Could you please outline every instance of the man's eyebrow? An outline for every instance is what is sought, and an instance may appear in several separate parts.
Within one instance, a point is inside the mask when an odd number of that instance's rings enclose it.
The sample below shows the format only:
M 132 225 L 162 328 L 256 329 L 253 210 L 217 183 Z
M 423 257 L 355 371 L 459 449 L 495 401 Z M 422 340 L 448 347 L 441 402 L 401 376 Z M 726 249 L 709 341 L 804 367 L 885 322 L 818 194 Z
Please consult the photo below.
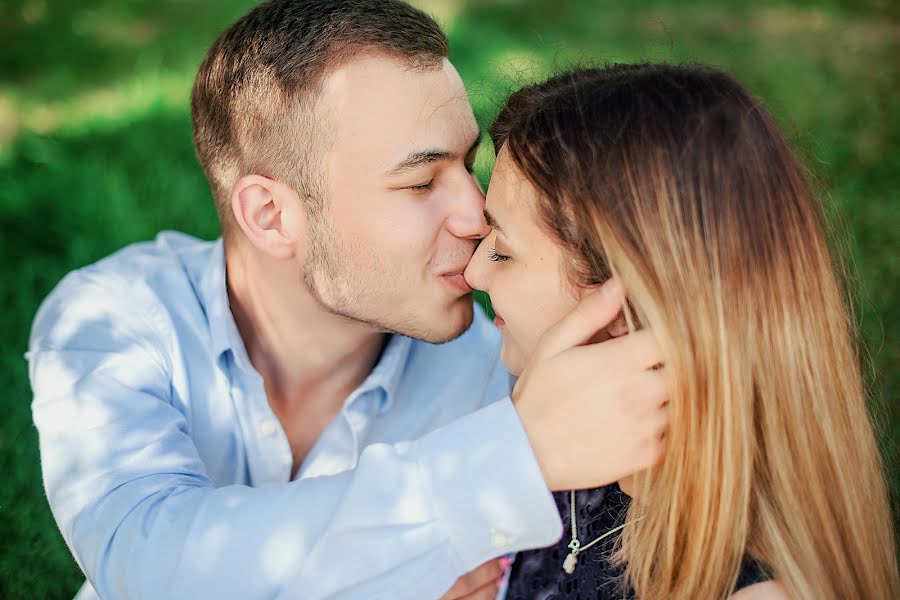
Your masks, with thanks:
M 460 157 L 455 152 L 443 150 L 434 149 L 430 150 L 413 152 L 386 172 L 386 176 L 396 176 L 410 171 L 427 164 L 443 161 L 453 161 Z M 472 144 L 467 151 L 465 157 L 470 154 L 481 144 L 483 132 L 479 129 Z

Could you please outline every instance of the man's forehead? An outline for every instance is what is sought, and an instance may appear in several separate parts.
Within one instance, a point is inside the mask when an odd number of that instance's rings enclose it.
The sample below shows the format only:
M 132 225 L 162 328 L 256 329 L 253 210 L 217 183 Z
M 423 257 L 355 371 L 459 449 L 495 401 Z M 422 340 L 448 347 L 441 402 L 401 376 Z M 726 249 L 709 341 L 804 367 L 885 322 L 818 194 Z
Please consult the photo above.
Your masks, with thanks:
M 448 148 L 458 152 L 477 138 L 479 130 L 461 79 L 449 61 L 444 61 L 442 67 L 424 71 L 411 69 L 400 60 L 380 55 L 359 58 L 332 71 L 323 82 L 322 106 L 330 112 L 339 138 L 354 146 L 366 140 L 371 147 L 378 146 L 393 159 L 399 154 L 405 154 L 414 148 L 423 150 L 437 146 L 453 146 Z
M 413 68 L 401 59 L 381 53 L 365 53 L 329 70 L 322 80 L 321 97 L 325 105 L 338 106 L 346 103 L 358 106 L 376 104 L 392 104 L 417 105 L 433 109 L 445 104 L 459 102 L 468 106 L 468 98 L 464 84 L 457 71 L 447 59 L 443 59 L 438 68 Z

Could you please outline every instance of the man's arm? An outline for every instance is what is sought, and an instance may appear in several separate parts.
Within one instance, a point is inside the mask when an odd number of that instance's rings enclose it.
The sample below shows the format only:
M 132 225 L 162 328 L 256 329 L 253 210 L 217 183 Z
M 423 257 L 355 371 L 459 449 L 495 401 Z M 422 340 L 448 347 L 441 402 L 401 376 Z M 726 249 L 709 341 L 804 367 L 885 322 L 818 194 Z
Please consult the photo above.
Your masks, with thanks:
M 41 310 L 34 327 L 29 356 L 35 422 L 39 430 L 45 483 L 52 511 L 74 556 L 102 598 L 276 597 L 334 598 L 436 598 L 446 591 L 457 577 L 495 556 L 554 542 L 561 533 L 558 515 L 515 411 L 507 398 L 413 442 L 366 447 L 355 469 L 333 476 L 307 479 L 259 489 L 235 485 L 215 489 L 206 475 L 183 412 L 172 404 L 167 350 L 151 314 L 136 313 L 115 298 L 124 292 L 84 282 L 71 286 Z
M 506 398 L 409 443 L 367 446 L 355 469 L 340 474 L 259 488 L 236 486 L 214 488 L 205 473 L 184 414 L 172 404 L 167 350 L 149 313 L 112 300 L 124 290 L 72 284 L 38 312 L 29 352 L 34 417 L 40 436 L 45 484 L 53 514 L 78 563 L 103 598 L 275 597 L 300 595 L 305 598 L 436 598 L 446 591 L 458 576 L 499 555 L 554 543 L 562 529 L 549 489 L 595 487 L 654 464 L 665 419 L 663 370 L 649 369 L 662 359 L 649 336 L 629 336 L 601 344 L 583 345 L 614 318 L 624 299 L 624 290 L 590 295 L 549 334 L 516 387 L 516 408 Z

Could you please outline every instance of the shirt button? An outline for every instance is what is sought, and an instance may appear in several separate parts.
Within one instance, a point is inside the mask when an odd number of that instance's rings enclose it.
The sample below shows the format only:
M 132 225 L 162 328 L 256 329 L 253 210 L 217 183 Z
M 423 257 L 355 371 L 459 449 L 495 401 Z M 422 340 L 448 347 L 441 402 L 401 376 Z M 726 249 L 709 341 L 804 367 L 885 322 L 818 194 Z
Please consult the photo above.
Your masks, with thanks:
M 258 430 L 261 435 L 265 437 L 269 437 L 275 434 L 277 429 L 275 423 L 271 420 L 267 420 L 261 422 Z
M 508 544 L 508 540 L 507 536 L 502 533 L 492 529 L 490 537 L 490 541 L 493 546 L 498 548 L 506 546 Z

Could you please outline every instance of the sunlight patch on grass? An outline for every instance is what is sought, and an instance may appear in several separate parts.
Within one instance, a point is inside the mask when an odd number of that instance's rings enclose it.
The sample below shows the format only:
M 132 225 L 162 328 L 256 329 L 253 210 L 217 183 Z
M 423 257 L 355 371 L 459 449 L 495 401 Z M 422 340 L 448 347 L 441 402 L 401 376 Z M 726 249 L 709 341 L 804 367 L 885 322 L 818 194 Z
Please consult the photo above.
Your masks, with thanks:
M 7 96 L 0 94 L 0 148 L 2 148 L 4 141 L 13 140 L 19 129 L 19 124 L 18 115 L 14 107 L 12 100 Z
M 90 11 L 86 10 L 78 15 L 77 20 L 72 24 L 74 29 L 81 35 L 88 39 L 94 39 L 108 44 L 141 47 L 154 42 L 160 33 L 160 23 L 147 19 L 130 19 L 110 18 L 106 12 L 98 10 Z
M 878 49 L 900 43 L 900 24 L 865 17 L 851 18 L 834 15 L 821 8 L 780 6 L 760 7 L 748 13 L 728 6 L 705 6 L 681 7 L 676 10 L 658 8 L 647 11 L 641 20 L 644 32 L 657 33 L 663 28 L 732 35 L 751 35 L 756 38 L 792 44 L 796 42 L 797 36 L 809 36 L 838 45 L 851 44 L 855 46 Z
M 35 102 L 10 90 L 0 90 L 0 151 L 18 135 L 25 132 L 44 134 L 76 130 L 95 122 L 112 122 L 124 120 L 133 115 L 143 113 L 150 109 L 159 107 L 183 110 L 189 105 L 190 91 L 194 76 L 194 69 L 170 70 L 152 68 L 112 85 L 87 90 L 67 98 L 50 102 Z
M 46 4 L 45 0 L 29 0 L 22 5 L 21 16 L 23 22 L 29 25 L 33 25 L 40 22 L 46 15 Z

